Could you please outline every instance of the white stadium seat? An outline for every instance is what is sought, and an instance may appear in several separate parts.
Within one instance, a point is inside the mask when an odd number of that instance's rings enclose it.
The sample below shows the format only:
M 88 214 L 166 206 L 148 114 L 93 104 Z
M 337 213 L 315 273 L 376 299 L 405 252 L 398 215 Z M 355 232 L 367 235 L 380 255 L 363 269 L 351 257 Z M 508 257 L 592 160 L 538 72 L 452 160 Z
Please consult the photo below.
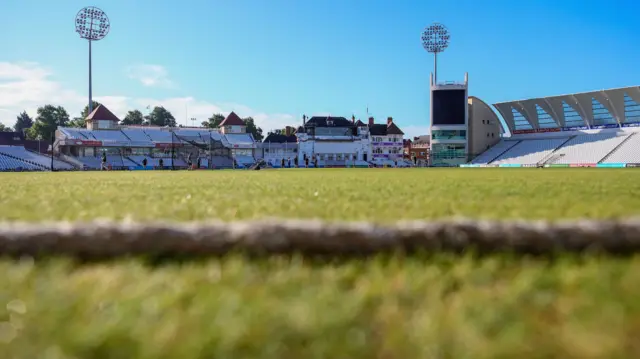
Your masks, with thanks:
M 635 133 L 630 135 L 626 141 L 606 158 L 602 163 L 640 163 L 640 135 L 637 133 Z
M 552 139 L 541 139 L 523 140 L 519 143 L 511 148 L 494 161 L 491 164 L 511 164 L 532 165 L 537 164 L 544 159 L 569 138 L 554 138 Z
M 497 157 L 503 153 L 507 150 L 516 145 L 519 141 L 502 140 L 495 145 L 482 153 L 471 162 L 473 164 L 487 164 L 494 160 Z
M 552 162 L 555 164 L 595 164 L 602 160 L 613 150 L 626 139 L 629 134 L 620 134 L 613 132 L 605 132 L 607 133 L 588 134 L 578 135 L 570 140 L 553 154 L 559 157 Z

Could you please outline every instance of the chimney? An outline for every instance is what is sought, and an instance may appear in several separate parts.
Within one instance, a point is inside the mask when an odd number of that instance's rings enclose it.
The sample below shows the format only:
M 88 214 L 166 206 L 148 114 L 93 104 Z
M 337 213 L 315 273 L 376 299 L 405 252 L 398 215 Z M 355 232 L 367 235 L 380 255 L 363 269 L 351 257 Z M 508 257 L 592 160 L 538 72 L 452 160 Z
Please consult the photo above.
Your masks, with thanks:
M 302 120 L 303 118 L 302 126 L 304 127 L 306 123 L 306 115 L 303 114 Z
M 289 126 L 286 126 L 285 129 L 285 134 L 286 136 L 290 136 L 291 134 L 291 129 L 293 129 Z
M 352 124 L 355 124 L 355 115 L 352 115 Z
M 388 117 L 387 120 L 387 126 L 388 126 L 393 122 L 393 118 L 392 117 Z
M 374 122 L 374 117 L 369 117 L 368 121 L 369 125 L 369 126 L 373 126 Z

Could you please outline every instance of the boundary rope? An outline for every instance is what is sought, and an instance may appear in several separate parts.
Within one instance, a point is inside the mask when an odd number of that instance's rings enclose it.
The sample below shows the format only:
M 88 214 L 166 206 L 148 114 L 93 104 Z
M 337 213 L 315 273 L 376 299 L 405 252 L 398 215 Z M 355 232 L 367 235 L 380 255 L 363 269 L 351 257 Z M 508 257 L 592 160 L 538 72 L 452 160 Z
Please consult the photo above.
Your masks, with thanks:
M 299 254 L 337 256 L 368 255 L 392 251 L 461 252 L 472 250 L 478 253 L 505 252 L 536 255 L 563 252 L 579 253 L 589 251 L 617 254 L 631 254 L 640 251 L 640 219 L 606 221 L 584 220 L 562 222 L 526 221 L 491 221 L 457 220 L 422 222 L 399 222 L 388 225 L 369 223 L 334 223 L 311 220 L 274 220 L 236 222 L 148 223 L 101 221 L 82 223 L 46 223 L 0 222 L 0 256 L 68 256 L 80 259 L 106 259 L 130 256 L 170 256 L 191 257 L 214 256 L 238 251 L 250 254 Z

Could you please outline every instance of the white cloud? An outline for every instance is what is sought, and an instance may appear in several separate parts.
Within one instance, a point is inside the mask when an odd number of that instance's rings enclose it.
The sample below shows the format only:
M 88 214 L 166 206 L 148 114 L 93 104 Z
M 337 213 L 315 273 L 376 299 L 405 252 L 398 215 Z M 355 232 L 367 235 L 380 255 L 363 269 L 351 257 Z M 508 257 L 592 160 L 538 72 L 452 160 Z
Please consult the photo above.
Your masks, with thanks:
M 173 88 L 176 85 L 168 78 L 168 72 L 162 65 L 148 64 L 138 64 L 127 67 L 126 71 L 128 78 L 141 82 L 144 86 L 151 87 Z
M 53 74 L 48 68 L 36 63 L 16 63 L 0 62 L 0 123 L 9 126 L 13 126 L 17 115 L 24 110 L 31 116 L 35 118 L 38 107 L 46 104 L 60 105 L 66 108 L 72 118 L 79 115 L 87 102 L 87 97 L 83 93 L 67 88 L 53 79 Z M 118 95 L 107 95 L 101 96 L 95 95 L 94 100 L 102 103 L 120 118 L 124 117 L 129 110 L 138 109 L 145 113 L 147 106 L 163 106 L 173 114 L 179 124 L 185 124 L 192 125 L 192 121 L 185 120 L 195 117 L 197 126 L 204 121 L 214 113 L 221 113 L 225 115 L 233 110 L 241 117 L 253 117 L 257 125 L 265 131 L 282 128 L 288 125 L 295 125 L 302 120 L 289 114 L 270 114 L 255 110 L 245 105 L 233 104 L 217 104 L 190 97 L 179 97 L 159 99 L 149 98 L 130 97 Z
M 72 118 L 78 116 L 87 103 L 87 96 L 83 93 L 67 88 L 60 83 L 54 80 L 52 71 L 37 63 L 16 63 L 0 62 L 0 123 L 9 126 L 13 126 L 17 115 L 24 110 L 31 116 L 35 118 L 38 107 L 46 104 L 60 105 L 66 108 Z M 147 106 L 163 106 L 173 114 L 179 124 L 192 126 L 191 118 L 197 118 L 195 125 L 199 125 L 214 113 L 221 113 L 225 115 L 232 111 L 236 112 L 240 117 L 252 117 L 258 126 L 266 132 L 270 130 L 283 128 L 288 125 L 298 126 L 302 122 L 301 115 L 294 115 L 283 113 L 267 113 L 253 109 L 245 105 L 224 103 L 214 103 L 191 97 L 170 97 L 161 99 L 140 97 L 130 97 L 113 94 L 100 96 L 96 95 L 93 99 L 107 106 L 118 118 L 123 118 L 129 110 L 138 109 L 145 113 Z M 428 126 L 404 126 L 398 124 L 408 138 L 426 134 L 430 131 Z M 306 115 L 315 116 L 331 115 L 328 113 L 311 113 Z
M 14 63 L 0 62 L 0 122 L 6 125 L 12 126 L 18 114 L 25 110 L 31 115 L 35 115 L 37 107 L 47 103 L 63 104 L 69 109 L 81 108 L 86 101 L 85 97 L 72 90 L 66 89 L 51 79 L 51 71 L 35 63 Z

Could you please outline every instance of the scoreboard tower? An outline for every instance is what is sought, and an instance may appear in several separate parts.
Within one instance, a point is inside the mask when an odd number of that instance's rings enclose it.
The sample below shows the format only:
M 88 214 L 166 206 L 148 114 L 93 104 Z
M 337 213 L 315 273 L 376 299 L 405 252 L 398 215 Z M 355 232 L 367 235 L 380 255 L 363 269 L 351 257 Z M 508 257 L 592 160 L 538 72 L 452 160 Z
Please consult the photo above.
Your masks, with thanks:
M 433 73 L 430 77 L 430 110 L 431 122 L 430 131 L 431 135 L 430 148 L 430 161 L 432 166 L 445 167 L 451 167 L 466 163 L 469 143 L 468 104 L 468 73 L 465 73 L 464 82 L 453 82 L 435 83 Z

